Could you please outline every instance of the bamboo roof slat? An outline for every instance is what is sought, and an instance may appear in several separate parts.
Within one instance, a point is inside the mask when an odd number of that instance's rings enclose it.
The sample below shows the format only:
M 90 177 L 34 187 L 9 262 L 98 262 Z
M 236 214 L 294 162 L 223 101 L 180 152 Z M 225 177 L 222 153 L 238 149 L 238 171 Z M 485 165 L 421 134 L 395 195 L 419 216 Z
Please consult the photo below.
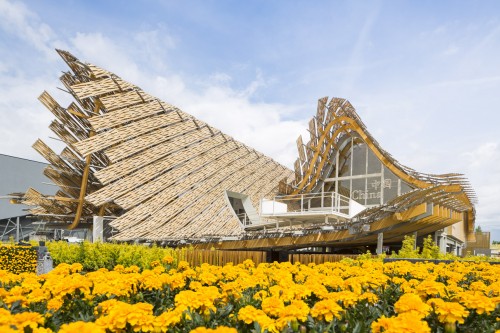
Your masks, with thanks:
M 277 177 L 277 175 L 282 174 L 283 169 L 278 166 L 264 162 L 263 167 L 255 170 L 252 174 L 247 174 L 244 178 L 237 181 L 231 185 L 230 190 L 239 193 L 253 193 L 259 195 L 254 189 L 258 186 L 257 184 L 267 183 L 267 187 L 276 187 L 277 181 L 271 185 L 267 181 Z M 239 229 L 239 220 L 230 218 L 223 224 L 225 229 L 221 229 L 222 225 L 219 226 L 217 223 L 213 223 L 214 215 L 219 215 L 212 210 L 207 212 L 203 212 L 199 218 L 195 228 L 193 228 L 194 224 L 190 224 L 179 230 L 183 232 L 176 237 L 199 236 L 204 236 L 204 234 L 217 234 L 222 230 L 226 231 L 226 228 L 230 228 L 235 230 Z M 220 210 L 219 214 L 225 213 L 234 218 L 234 216 L 230 213 L 230 209 L 225 202 L 214 207 L 215 211 Z M 233 226 L 231 227 L 227 226 L 229 222 Z M 258 209 L 258 205 L 255 205 L 256 209 Z M 270 190 L 263 190 L 268 192 Z M 263 180 L 260 182 L 257 180 Z
M 200 129 L 200 130 L 184 135 L 178 137 L 161 145 L 154 146 L 130 158 L 118 162 L 96 172 L 95 175 L 103 184 L 109 183 L 151 163 L 177 151 L 185 149 L 194 144 L 199 145 L 203 143 L 203 147 L 207 148 L 211 145 L 216 145 L 225 141 L 221 136 L 212 137 L 211 133 L 206 129 Z
M 198 128 L 195 123 L 189 120 L 186 120 L 174 123 L 167 127 L 160 128 L 154 131 L 150 132 L 129 140 L 125 142 L 119 143 L 105 150 L 106 155 L 111 161 L 115 163 L 121 160 L 134 155 L 146 149 L 156 145 L 161 144 L 175 137 L 182 135 L 186 135 L 193 131 L 197 130 Z
M 167 111 L 173 111 L 176 109 L 172 106 L 162 106 L 156 99 L 145 103 L 119 109 L 101 115 L 95 116 L 89 119 L 90 123 L 95 130 L 99 131 L 110 128 L 127 124 L 129 122 L 136 120 Z
M 136 104 L 148 102 L 157 99 L 152 96 L 143 92 L 141 89 L 134 90 L 105 96 L 100 98 L 100 100 L 103 105 L 108 112 L 117 109 L 122 108 Z
M 90 97 L 100 96 L 108 93 L 115 92 L 119 91 L 120 92 L 136 88 L 135 86 L 117 77 L 115 78 L 104 78 L 99 80 L 86 82 L 77 84 L 71 86 L 71 90 L 77 95 L 79 99 L 82 99 Z
M 91 64 L 86 64 L 87 67 L 89 72 L 91 73 L 93 77 L 97 79 L 102 78 L 114 76 L 112 73 L 95 65 Z
M 172 200 L 184 192 L 192 186 L 195 186 L 206 178 L 210 176 L 213 172 L 217 171 L 215 167 L 205 160 L 201 163 L 205 163 L 203 169 L 199 170 L 199 166 L 188 162 L 180 168 L 187 170 L 182 170 L 179 168 L 175 168 L 172 172 L 166 173 L 132 192 L 129 192 L 117 199 L 116 202 L 127 209 L 132 207 L 142 200 L 146 200 L 161 191 L 166 190 L 170 192 Z M 225 154 L 225 151 L 219 151 L 220 154 Z
M 146 200 L 166 188 L 175 184 L 179 187 L 177 190 L 171 189 L 173 192 L 180 193 L 184 192 L 186 188 L 192 187 L 195 183 L 203 181 L 206 177 L 210 177 L 212 173 L 218 171 L 218 165 L 212 162 L 224 155 L 230 153 L 234 153 L 235 148 L 232 144 L 219 147 L 223 149 L 211 149 L 209 158 L 205 155 L 200 155 L 175 168 L 171 171 L 162 175 L 134 190 L 123 195 L 115 200 L 115 202 L 126 209 L 131 208 L 139 202 Z M 241 154 L 236 153 L 233 155 L 234 159 L 241 157 Z M 191 173 L 197 174 L 191 177 Z
M 161 215 L 165 217 L 174 215 L 184 208 L 195 196 L 201 196 L 223 180 L 228 175 L 224 172 L 220 172 L 220 164 L 217 164 L 218 168 L 216 173 L 207 176 L 204 182 L 198 183 L 196 187 L 190 191 L 186 191 L 187 189 L 181 183 L 179 187 L 171 188 L 167 188 L 156 196 L 136 208 L 129 211 L 112 222 L 112 226 L 118 229 L 125 228 L 129 228 L 144 219 L 155 216 L 156 217 Z M 224 171 L 230 171 L 234 172 L 242 167 L 245 162 L 253 161 L 256 157 L 254 155 L 244 154 L 243 157 L 230 162 L 228 157 L 225 159 L 220 159 L 221 163 L 226 163 L 226 167 Z M 170 205 L 170 200 L 177 198 L 180 200 L 174 200 Z
M 118 129 L 112 129 L 108 131 L 79 142 L 75 146 L 81 155 L 85 156 L 92 152 L 99 151 L 119 142 L 133 138 L 158 128 L 166 126 L 175 122 L 180 121 L 179 116 L 174 112 L 170 112 L 170 113 L 158 115 L 135 122 Z
M 49 146 L 45 144 L 42 140 L 38 139 L 33 145 L 33 148 L 41 155 L 50 163 L 53 165 L 57 165 L 57 167 L 66 171 L 70 172 L 74 172 L 74 170 L 70 167 L 66 161 L 60 158 Z
M 153 199 L 147 206 L 153 206 L 152 211 L 145 211 L 141 208 L 143 211 L 143 218 L 150 217 L 143 223 L 141 223 L 139 227 L 134 229 L 136 231 L 147 230 L 149 225 L 157 227 L 165 223 L 178 214 L 195 205 L 199 201 L 195 198 L 204 198 L 205 202 L 211 198 L 206 194 L 214 190 L 215 186 L 220 183 L 229 181 L 224 172 L 219 172 L 206 179 L 206 181 L 199 183 L 195 190 L 182 193 L 183 194 L 173 201 L 169 205 L 165 205 L 165 202 L 158 200 L 158 197 L 162 197 L 166 194 L 170 194 L 168 190 Z M 228 165 L 228 169 L 234 171 L 242 168 L 242 165 L 246 162 L 254 160 L 256 156 L 246 155 L 244 157 L 235 161 Z M 132 217 L 132 222 L 135 223 L 137 219 Z M 112 222 L 119 222 L 118 219 Z
M 84 132 L 84 128 L 82 123 L 77 120 L 73 117 L 63 108 L 46 92 L 45 92 L 40 95 L 39 99 L 46 108 L 54 114 L 59 122 L 70 132 L 79 139 L 83 139 L 88 137 Z
M 198 145 L 170 155 L 152 163 L 134 172 L 130 175 L 108 185 L 100 190 L 93 193 L 86 197 L 86 200 L 97 206 L 101 205 L 110 200 L 122 195 L 151 180 L 178 164 L 189 159 L 194 155 L 195 156 L 202 153 L 207 149 L 211 148 L 214 144 L 211 142 L 207 142 L 203 145 Z
M 195 211 L 200 211 L 203 213 L 204 208 L 210 205 L 215 205 L 215 210 L 221 209 L 226 203 L 220 193 L 227 189 L 237 189 L 237 184 L 244 184 L 245 181 L 250 182 L 255 181 L 256 177 L 250 177 L 255 173 L 262 174 L 259 172 L 269 166 L 264 159 L 259 159 L 250 164 L 240 164 L 242 170 L 237 173 L 233 177 L 227 178 L 215 186 L 207 193 L 202 195 L 203 191 L 197 191 L 193 198 L 182 199 L 190 206 L 184 207 L 184 205 L 177 204 L 173 207 L 171 215 L 177 215 L 171 219 L 167 217 L 168 223 L 161 228 L 155 229 L 157 232 L 161 232 L 169 236 L 175 236 L 175 233 L 186 228 L 190 225 L 190 216 L 193 216 Z M 143 225 L 145 230 L 152 230 L 146 225 L 158 225 L 158 220 L 155 215 Z

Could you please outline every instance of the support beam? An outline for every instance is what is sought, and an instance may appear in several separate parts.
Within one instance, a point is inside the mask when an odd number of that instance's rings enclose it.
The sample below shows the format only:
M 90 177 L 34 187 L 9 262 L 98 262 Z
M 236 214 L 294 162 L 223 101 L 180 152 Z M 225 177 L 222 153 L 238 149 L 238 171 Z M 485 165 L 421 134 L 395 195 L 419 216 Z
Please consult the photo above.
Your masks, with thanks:
M 91 159 L 92 155 L 90 152 L 85 159 L 85 165 L 82 177 L 82 183 L 81 183 L 79 199 L 77 208 L 73 223 L 68 227 L 69 231 L 75 229 L 79 224 L 82 212 L 83 211 L 84 199 L 86 192 L 91 163 Z M 98 114 L 101 105 L 101 101 L 97 98 L 95 99 L 94 114 Z M 89 132 L 89 137 L 95 136 L 95 131 L 91 130 Z
M 439 244 L 440 250 L 441 253 L 446 254 L 447 240 L 447 236 L 445 232 L 444 233 L 444 229 L 440 236 Z
M 19 242 L 20 240 L 20 219 L 18 216 L 16 219 L 16 242 Z
M 383 234 L 381 231 L 377 236 L 377 244 L 376 253 L 379 255 L 383 253 Z
M 94 216 L 93 219 L 92 238 L 92 242 L 94 243 L 98 242 L 102 242 L 104 241 L 103 232 L 104 227 L 103 224 L 104 218 L 101 216 Z

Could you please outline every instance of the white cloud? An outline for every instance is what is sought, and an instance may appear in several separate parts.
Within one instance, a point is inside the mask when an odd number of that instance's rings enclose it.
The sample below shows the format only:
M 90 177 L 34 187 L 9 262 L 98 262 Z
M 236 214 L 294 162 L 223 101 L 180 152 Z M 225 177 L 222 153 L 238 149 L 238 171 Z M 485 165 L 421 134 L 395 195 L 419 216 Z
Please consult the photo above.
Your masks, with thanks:
M 162 71 L 148 61 L 151 57 L 147 50 L 138 56 L 134 53 L 129 53 L 126 48 L 100 33 L 94 33 L 86 34 L 80 33 L 71 41 L 77 51 L 73 52 L 83 61 L 92 63 L 112 71 L 119 76 L 139 86 L 147 92 L 177 106 L 240 141 L 258 150 L 291 168 L 297 155 L 295 144 L 295 140 L 307 124 L 307 119 L 291 121 L 285 121 L 286 116 L 297 109 L 293 106 L 276 103 L 254 102 L 250 100 L 258 90 L 266 86 L 266 81 L 262 72 L 258 69 L 254 79 L 241 90 L 233 89 L 230 85 L 232 78 L 226 73 L 219 72 L 215 73 L 195 87 L 189 87 L 185 78 L 169 70 Z M 152 48 L 149 52 L 155 52 Z
M 468 160 L 470 168 L 475 168 L 480 167 L 486 165 L 490 165 L 494 162 L 500 162 L 500 155 L 499 144 L 495 142 L 487 142 L 477 147 L 477 149 L 470 152 L 464 152 L 463 154 Z
M 46 56 L 53 59 L 56 57 L 53 51 L 54 46 L 62 44 L 57 39 L 55 34 L 50 26 L 40 20 L 38 16 L 29 10 L 23 3 L 4 0 L 0 0 L 0 27 L 5 30 L 30 44 Z
M 89 62 L 100 66 L 110 71 L 119 73 L 125 80 L 137 81 L 141 75 L 136 63 L 130 59 L 127 53 L 127 50 L 119 47 L 114 41 L 101 33 L 81 33 L 79 32 L 70 40 L 71 44 L 71 49 L 69 50 L 83 62 Z

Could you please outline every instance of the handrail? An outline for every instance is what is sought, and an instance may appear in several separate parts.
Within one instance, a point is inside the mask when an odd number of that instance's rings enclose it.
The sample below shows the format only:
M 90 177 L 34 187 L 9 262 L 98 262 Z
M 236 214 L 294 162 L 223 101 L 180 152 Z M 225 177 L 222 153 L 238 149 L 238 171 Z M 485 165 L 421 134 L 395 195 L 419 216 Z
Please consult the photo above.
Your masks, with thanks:
M 263 200 L 272 202 L 272 213 L 264 212 L 260 215 L 276 215 L 299 214 L 334 213 L 348 216 L 350 213 L 351 199 L 336 192 L 323 192 L 319 193 L 310 193 L 291 195 L 284 195 L 276 196 L 271 200 L 263 199 Z

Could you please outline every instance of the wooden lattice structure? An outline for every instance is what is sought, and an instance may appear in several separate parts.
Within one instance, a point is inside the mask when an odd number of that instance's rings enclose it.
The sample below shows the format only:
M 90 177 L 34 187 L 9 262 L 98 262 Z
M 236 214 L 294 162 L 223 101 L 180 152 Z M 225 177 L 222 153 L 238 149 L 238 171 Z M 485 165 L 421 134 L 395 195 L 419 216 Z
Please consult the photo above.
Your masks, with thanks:
M 56 117 L 50 127 L 67 146 L 59 156 L 39 139 L 33 146 L 50 164 L 44 174 L 61 188 L 55 196 L 45 196 L 31 188 L 24 195 L 23 202 L 37 206 L 31 212 L 35 214 L 46 214 L 63 222 L 71 221 L 70 229 L 95 215 L 110 215 L 118 217 L 111 224 L 119 231 L 114 240 L 137 240 L 193 239 L 212 235 L 227 236 L 240 234 L 242 230 L 240 223 L 225 198 L 225 191 L 246 193 L 257 208 L 260 198 L 276 195 L 279 181 L 292 175 L 290 170 L 253 149 L 175 107 L 148 94 L 114 74 L 90 64 L 84 64 L 68 52 L 58 51 L 71 70 L 61 77 L 61 81 L 75 101 L 66 108 L 62 107 L 45 91 L 39 99 Z
M 473 232 L 476 196 L 467 180 L 460 174 L 433 175 L 420 173 L 401 164 L 382 148 L 370 134 L 350 103 L 342 98 L 320 98 L 316 115 L 309 123 L 310 138 L 305 145 L 301 137 L 297 140 L 298 158 L 293 171 L 198 119 L 150 95 L 112 73 L 91 64 L 83 63 L 68 52 L 58 50 L 70 70 L 62 75 L 61 82 L 75 101 L 63 108 L 45 91 L 39 99 L 56 117 L 49 127 L 66 146 L 59 155 L 39 139 L 33 146 L 50 164 L 43 173 L 61 188 L 54 196 L 46 196 L 31 188 L 15 201 L 35 206 L 30 213 L 37 215 L 48 215 L 71 229 L 83 222 L 90 222 L 93 216 L 115 216 L 111 224 L 118 232 L 112 239 L 119 241 L 137 240 L 202 243 L 201 247 L 240 248 L 286 248 L 338 243 L 359 244 L 376 241 L 377 233 L 384 232 L 395 239 L 411 232 L 428 233 L 461 222 L 469 235 Z M 259 211 L 262 198 L 272 198 L 278 194 L 289 196 L 324 191 L 328 178 L 343 172 L 351 157 L 345 143 L 349 141 L 366 145 L 381 165 L 411 189 L 364 211 L 344 222 L 344 228 L 326 229 L 322 224 L 294 226 L 287 229 L 246 231 L 228 201 L 227 192 L 241 193 L 250 198 L 253 206 Z

